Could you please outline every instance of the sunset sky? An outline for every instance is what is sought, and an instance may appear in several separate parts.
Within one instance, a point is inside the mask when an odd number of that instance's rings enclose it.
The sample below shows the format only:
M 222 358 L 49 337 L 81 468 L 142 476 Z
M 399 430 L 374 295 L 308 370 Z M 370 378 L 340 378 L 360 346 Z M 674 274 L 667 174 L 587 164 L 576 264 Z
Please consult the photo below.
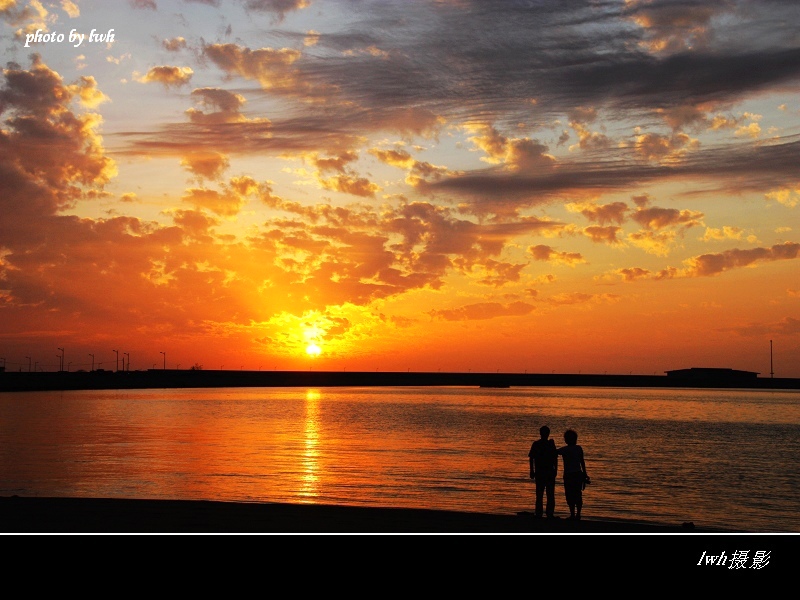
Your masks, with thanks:
M 58 370 L 63 347 L 64 368 L 147 368 L 377 370 L 664 374 L 667 369 L 725 367 L 770 374 L 770 340 L 775 377 L 800 377 L 800 4 L 795 0 L 584 0 L 477 1 L 469 0 L 0 0 L 0 362 L 8 370 Z M 73 30 L 86 36 L 79 46 L 68 40 Z

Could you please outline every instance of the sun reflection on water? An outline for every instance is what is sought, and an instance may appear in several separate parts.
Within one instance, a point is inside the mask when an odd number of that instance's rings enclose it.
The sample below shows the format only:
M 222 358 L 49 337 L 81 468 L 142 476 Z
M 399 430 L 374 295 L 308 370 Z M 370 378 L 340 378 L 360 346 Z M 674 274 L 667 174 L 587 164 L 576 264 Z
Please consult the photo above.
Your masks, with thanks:
M 302 457 L 302 486 L 300 492 L 300 496 L 305 499 L 315 499 L 319 494 L 318 490 L 319 478 L 319 403 L 321 396 L 319 389 L 308 389 L 306 393 L 306 407 L 304 437 L 304 447 Z

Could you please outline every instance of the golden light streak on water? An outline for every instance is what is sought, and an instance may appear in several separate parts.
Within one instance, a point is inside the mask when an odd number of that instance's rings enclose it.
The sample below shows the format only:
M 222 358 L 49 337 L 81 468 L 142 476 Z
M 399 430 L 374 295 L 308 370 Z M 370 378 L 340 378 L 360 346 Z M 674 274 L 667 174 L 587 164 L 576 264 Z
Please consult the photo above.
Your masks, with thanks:
M 318 496 L 319 470 L 319 404 L 321 400 L 321 392 L 316 389 L 307 389 L 306 394 L 306 401 L 304 450 L 302 456 L 302 487 L 299 494 L 305 503 Z

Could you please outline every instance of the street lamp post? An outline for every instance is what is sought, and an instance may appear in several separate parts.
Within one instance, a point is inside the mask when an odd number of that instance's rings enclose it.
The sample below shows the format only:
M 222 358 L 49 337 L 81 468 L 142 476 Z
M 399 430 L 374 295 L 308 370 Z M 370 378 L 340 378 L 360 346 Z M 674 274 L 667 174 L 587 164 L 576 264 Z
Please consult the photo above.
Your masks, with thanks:
M 119 354 L 118 350 L 113 350 L 114 353 L 115 351 L 116 359 L 116 364 L 115 371 L 119 371 Z
M 94 354 L 91 354 L 90 352 L 89 357 L 90 355 L 92 359 L 92 363 L 91 370 L 93 373 L 94 369 Z
M 128 360 L 127 361 L 127 369 L 122 369 L 125 370 L 130 371 L 130 357 L 129 353 L 124 353 Z
M 27 356 L 24 358 L 27 358 L 29 361 L 29 367 L 28 372 L 32 371 L 31 370 L 31 357 Z
M 163 370 L 166 370 L 166 355 L 164 351 L 161 351 L 160 354 L 162 354 L 164 358 L 163 359 Z
M 63 371 L 64 369 L 64 348 L 59 348 L 57 349 L 61 351 L 60 362 L 59 371 Z

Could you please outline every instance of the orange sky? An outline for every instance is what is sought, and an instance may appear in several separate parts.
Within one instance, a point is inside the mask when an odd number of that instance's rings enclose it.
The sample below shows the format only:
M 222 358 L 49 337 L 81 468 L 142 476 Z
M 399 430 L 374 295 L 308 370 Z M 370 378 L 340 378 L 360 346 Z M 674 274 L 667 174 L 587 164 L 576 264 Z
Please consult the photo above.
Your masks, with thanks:
M 800 239 L 798 235 L 800 120 L 800 15 L 793 3 L 629 1 L 603 3 L 434 1 L 205 0 L 47 1 L 0 0 L 2 70 L 0 101 L 0 364 L 11 370 L 51 370 L 64 369 L 147 368 L 382 370 L 656 373 L 687 367 L 726 367 L 800 378 Z M 70 32 L 108 34 L 113 28 L 114 40 L 69 42 Z M 34 41 L 37 31 L 64 41 Z

